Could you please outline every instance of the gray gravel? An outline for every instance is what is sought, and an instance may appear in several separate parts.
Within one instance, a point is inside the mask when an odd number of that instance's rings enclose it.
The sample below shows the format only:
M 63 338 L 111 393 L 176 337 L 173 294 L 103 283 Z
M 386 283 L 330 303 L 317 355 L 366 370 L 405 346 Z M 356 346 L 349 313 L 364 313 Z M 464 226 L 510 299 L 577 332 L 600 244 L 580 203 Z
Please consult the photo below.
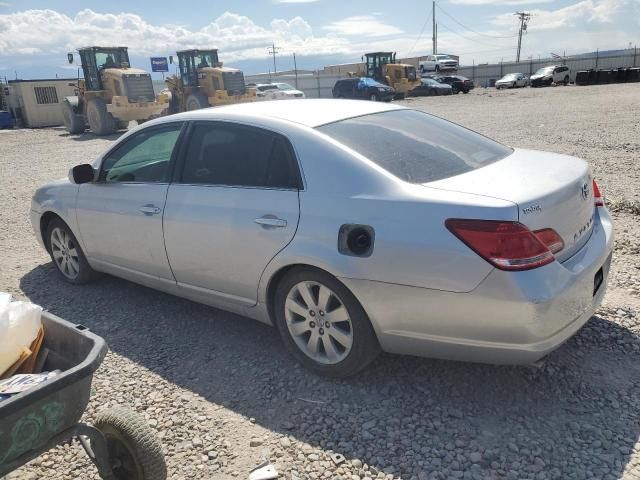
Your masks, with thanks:
M 91 159 L 115 138 L 100 139 L 89 134 L 69 138 L 62 129 L 0 132 L 0 252 L 0 289 L 32 300 L 68 320 L 87 325 L 107 340 L 112 350 L 96 375 L 87 420 L 109 405 L 125 405 L 144 415 L 162 438 L 171 478 L 245 478 L 252 467 L 269 458 L 286 479 L 495 479 L 640 479 L 640 210 L 634 210 L 640 193 L 639 136 L 640 84 L 587 87 L 564 87 L 498 92 L 480 89 L 463 96 L 419 99 L 406 102 L 458 122 L 511 145 L 579 155 L 591 162 L 606 194 L 616 201 L 617 239 L 610 289 L 604 305 L 578 335 L 550 356 L 544 368 L 499 367 L 384 355 L 362 374 L 347 380 L 327 380 L 304 371 L 287 355 L 273 329 L 241 317 L 170 296 L 109 276 L 90 286 L 74 287 L 63 282 L 33 238 L 28 218 L 30 196 L 38 184 L 65 175 L 69 166 Z M 98 477 L 79 446 L 61 445 L 8 477 L 12 479 L 82 479 Z

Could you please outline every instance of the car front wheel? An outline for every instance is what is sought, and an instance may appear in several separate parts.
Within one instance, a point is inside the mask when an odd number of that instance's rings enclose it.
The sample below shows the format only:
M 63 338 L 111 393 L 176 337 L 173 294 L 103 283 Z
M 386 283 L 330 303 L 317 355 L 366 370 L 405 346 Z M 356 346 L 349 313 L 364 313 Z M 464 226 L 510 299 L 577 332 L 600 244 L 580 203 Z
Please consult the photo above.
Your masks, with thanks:
M 364 310 L 356 298 L 342 283 L 326 272 L 312 268 L 295 268 L 278 285 L 274 301 L 274 312 L 278 329 L 285 344 L 291 353 L 305 366 L 316 373 L 336 377 L 345 377 L 355 374 L 363 369 L 376 357 L 380 350 L 374 331 Z
M 99 274 L 91 268 L 76 238 L 69 228 L 62 220 L 54 219 L 49 224 L 47 229 L 46 238 L 48 249 L 51 257 L 59 272 L 67 282 L 74 284 L 82 284 L 87 283 L 95 279 Z

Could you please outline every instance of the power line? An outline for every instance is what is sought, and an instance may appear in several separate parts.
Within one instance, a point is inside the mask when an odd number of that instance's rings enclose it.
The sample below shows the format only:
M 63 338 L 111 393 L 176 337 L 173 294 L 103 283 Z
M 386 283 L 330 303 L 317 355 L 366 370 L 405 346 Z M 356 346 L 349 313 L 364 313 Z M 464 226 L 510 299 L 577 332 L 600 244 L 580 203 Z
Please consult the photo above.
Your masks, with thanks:
M 430 12 L 425 21 L 422 27 L 418 36 L 417 37 L 415 42 L 409 51 L 407 52 L 406 57 L 409 57 L 409 54 L 414 50 L 421 38 L 423 34 L 427 24 L 429 21 L 431 17 L 431 12 Z
M 439 25 L 443 27 L 450 32 L 466 40 L 486 46 L 495 47 L 502 47 L 502 45 L 500 45 L 489 43 L 472 38 L 470 38 L 466 36 L 461 33 L 454 30 L 449 27 L 444 23 L 440 20 Z
M 468 27 L 460 22 L 455 18 L 447 12 L 436 2 L 436 5 L 440 11 L 460 26 L 469 31 L 477 35 L 486 37 L 499 39 L 502 38 L 516 38 L 517 34 L 506 36 L 492 35 L 478 32 Z

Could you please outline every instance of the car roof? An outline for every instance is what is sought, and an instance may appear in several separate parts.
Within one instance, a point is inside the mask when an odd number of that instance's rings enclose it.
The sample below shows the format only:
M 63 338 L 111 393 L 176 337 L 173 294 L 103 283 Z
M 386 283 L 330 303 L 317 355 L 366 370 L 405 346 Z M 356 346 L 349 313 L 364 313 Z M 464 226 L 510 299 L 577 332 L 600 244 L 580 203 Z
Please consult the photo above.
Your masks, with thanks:
M 254 102 L 207 108 L 174 115 L 165 118 L 190 120 L 207 119 L 222 119 L 227 116 L 239 116 L 249 118 L 269 118 L 283 120 L 314 128 L 318 126 L 346 119 L 374 113 L 404 109 L 406 107 L 380 102 L 369 102 L 358 100 L 334 99 L 297 99 L 287 101 L 279 100 Z

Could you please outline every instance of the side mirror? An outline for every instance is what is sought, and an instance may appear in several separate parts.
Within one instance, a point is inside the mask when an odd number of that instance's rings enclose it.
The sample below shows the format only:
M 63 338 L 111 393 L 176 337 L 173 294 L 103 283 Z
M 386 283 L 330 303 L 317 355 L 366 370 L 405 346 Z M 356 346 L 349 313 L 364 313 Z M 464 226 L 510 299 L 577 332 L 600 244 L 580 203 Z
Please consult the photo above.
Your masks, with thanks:
M 80 184 L 89 183 L 93 181 L 95 177 L 95 171 L 92 165 L 88 164 L 83 164 L 73 167 L 70 171 L 69 178 L 72 182 L 76 184 Z
M 69 64 L 73 64 L 74 60 L 73 53 L 68 53 L 67 56 L 68 62 Z

